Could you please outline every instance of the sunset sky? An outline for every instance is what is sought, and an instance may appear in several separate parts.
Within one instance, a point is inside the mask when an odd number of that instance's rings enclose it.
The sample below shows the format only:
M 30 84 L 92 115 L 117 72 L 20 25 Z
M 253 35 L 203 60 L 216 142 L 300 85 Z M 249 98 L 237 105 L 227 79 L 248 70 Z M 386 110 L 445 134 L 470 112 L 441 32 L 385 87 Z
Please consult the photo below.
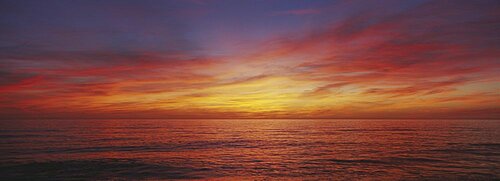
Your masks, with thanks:
M 74 1 L 36 0 L 30 1 L 0 0 L 0 118 L 274 118 L 500 118 L 500 1 L 473 0 L 459 1 L 372 1 L 360 0 L 346 1 L 206 0 L 134 1 L 94 1 L 90 0 Z

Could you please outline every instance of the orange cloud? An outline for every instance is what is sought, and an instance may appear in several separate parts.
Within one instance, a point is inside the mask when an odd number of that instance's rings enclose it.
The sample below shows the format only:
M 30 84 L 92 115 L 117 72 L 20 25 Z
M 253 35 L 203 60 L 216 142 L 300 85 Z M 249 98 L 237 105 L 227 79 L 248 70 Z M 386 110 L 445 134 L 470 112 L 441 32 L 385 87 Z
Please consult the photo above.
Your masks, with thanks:
M 20 117 L 43 118 L 47 117 L 166 118 L 228 118 L 235 117 L 258 118 L 450 118 L 496 118 L 500 116 L 499 58 L 497 34 L 489 27 L 498 15 L 492 16 L 494 8 L 482 6 L 478 7 L 456 6 L 460 9 L 446 8 L 447 2 L 432 2 L 395 14 L 378 14 L 374 12 L 365 12 L 316 29 L 311 34 L 294 37 L 277 37 L 242 54 L 230 56 L 210 56 L 192 55 L 188 52 L 58 52 L 40 51 L 8 54 L 8 59 L 2 59 L 1 70 L 15 75 L 0 86 L 0 116 L 5 117 Z M 283 12 L 296 15 L 315 14 L 320 12 L 312 9 L 303 9 Z M 463 12 L 476 14 L 471 20 L 460 20 Z

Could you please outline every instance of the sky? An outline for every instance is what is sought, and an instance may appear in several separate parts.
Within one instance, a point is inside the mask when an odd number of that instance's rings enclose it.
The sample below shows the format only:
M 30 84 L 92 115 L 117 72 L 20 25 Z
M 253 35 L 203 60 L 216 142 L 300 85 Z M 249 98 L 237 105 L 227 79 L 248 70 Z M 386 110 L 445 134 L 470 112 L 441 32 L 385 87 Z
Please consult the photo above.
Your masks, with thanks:
M 198 0 L 140 1 L 118 0 L 114 1 L 80 0 L 65 1 L 55 0 L 0 0 L 0 118 L 10 119 L 19 118 L 465 118 L 491 119 L 500 118 L 500 1 L 491 0 L 386 1 L 356 0 L 345 1 L 247 0 Z

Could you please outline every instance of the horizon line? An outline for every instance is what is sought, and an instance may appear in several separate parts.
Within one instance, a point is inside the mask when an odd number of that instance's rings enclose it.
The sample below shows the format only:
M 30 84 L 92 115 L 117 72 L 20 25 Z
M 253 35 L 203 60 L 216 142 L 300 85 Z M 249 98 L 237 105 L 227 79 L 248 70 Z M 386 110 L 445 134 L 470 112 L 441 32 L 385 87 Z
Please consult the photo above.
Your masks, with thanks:
M 49 119 L 56 120 L 70 119 L 79 120 L 108 120 L 112 119 L 123 120 L 137 119 L 148 120 L 221 120 L 234 119 L 249 120 L 249 119 L 253 120 L 257 119 L 264 120 L 273 120 L 271 119 L 278 120 L 302 120 L 306 119 L 317 120 L 365 120 L 369 119 L 380 120 L 398 120 L 396 119 L 407 120 L 473 120 L 477 119 L 482 120 L 500 120 L 500 118 L 0 118 L 0 122 L 2 120 L 51 120 Z

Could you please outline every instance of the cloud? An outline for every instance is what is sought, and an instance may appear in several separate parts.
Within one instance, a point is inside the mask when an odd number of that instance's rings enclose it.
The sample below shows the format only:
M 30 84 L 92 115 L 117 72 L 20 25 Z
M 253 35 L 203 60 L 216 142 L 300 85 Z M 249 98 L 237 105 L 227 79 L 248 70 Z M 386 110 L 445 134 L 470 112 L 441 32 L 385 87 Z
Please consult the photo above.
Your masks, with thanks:
M 466 112 L 465 117 L 493 117 L 498 115 L 498 81 L 500 66 L 498 49 L 500 44 L 495 27 L 499 26 L 497 9 L 488 2 L 462 2 L 430 1 L 398 11 L 383 12 L 369 9 L 343 16 L 327 24 L 315 25 L 310 32 L 303 32 L 296 35 L 280 35 L 241 54 L 226 56 L 203 56 L 191 50 L 191 44 L 175 43 L 183 41 L 172 40 L 165 48 L 144 49 L 143 44 L 156 47 L 157 43 L 145 42 L 115 47 L 108 44 L 114 38 L 106 37 L 100 49 L 48 47 L 43 43 L 25 44 L 18 46 L 3 46 L 0 50 L 0 75 L 1 115 L 35 117 L 40 114 L 58 117 L 69 117 L 89 112 L 90 117 L 215 117 L 248 117 L 289 118 L 298 117 L 317 118 L 424 117 L 447 117 L 460 116 L 461 111 Z M 277 13 L 281 15 L 316 15 L 326 19 L 329 9 L 297 9 Z M 174 27 L 173 32 L 167 33 L 168 37 L 185 35 L 181 27 Z M 141 17 L 157 14 L 139 10 Z M 121 16 L 124 11 L 112 12 L 112 16 Z M 364 6 L 353 2 L 349 6 Z
M 2 85 L 0 85 L 0 93 L 3 92 L 10 92 L 14 91 L 27 90 L 32 89 L 33 86 L 42 84 L 44 82 L 44 78 L 41 76 L 35 76 L 31 77 L 19 80 L 16 82 L 8 84 Z

